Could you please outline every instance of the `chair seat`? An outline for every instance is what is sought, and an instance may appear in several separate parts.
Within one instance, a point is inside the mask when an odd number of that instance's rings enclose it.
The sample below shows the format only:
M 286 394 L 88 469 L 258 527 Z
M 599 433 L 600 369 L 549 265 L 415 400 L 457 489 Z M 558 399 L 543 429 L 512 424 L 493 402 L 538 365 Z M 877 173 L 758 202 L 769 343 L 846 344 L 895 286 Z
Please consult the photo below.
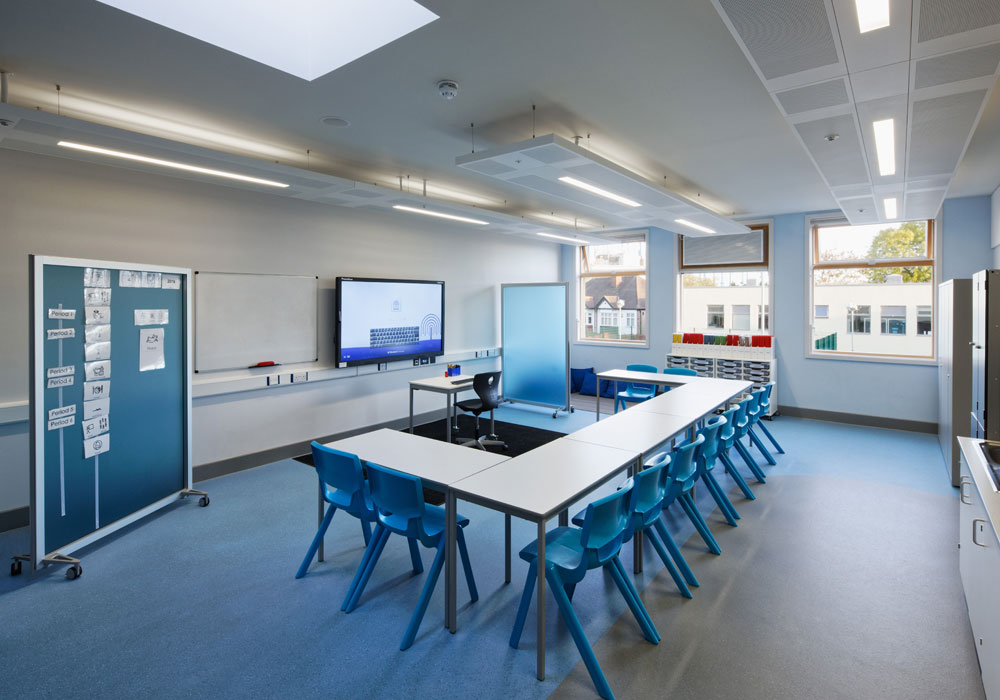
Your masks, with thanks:
M 446 510 L 442 507 L 425 504 L 423 524 L 425 534 L 429 537 L 436 537 L 444 530 L 446 522 L 445 517 Z M 407 522 L 401 518 L 399 523 L 393 515 L 384 515 L 380 518 L 386 526 L 400 534 L 406 534 Z M 456 522 L 459 528 L 465 528 L 471 520 L 460 514 L 456 514 Z
M 482 400 L 478 399 L 471 399 L 462 401 L 455 404 L 460 410 L 470 413 L 480 413 L 486 410 L 483 406 Z
M 648 390 L 632 388 L 630 389 L 626 389 L 618 392 L 617 397 L 620 399 L 636 401 L 641 401 L 654 397 L 654 390 L 650 389 Z
M 545 538 L 546 546 L 546 564 L 569 570 L 577 568 L 583 555 L 583 547 L 581 543 L 582 530 L 575 527 L 562 526 L 548 531 Z M 537 539 L 523 548 L 519 554 L 520 558 L 529 563 L 537 559 Z

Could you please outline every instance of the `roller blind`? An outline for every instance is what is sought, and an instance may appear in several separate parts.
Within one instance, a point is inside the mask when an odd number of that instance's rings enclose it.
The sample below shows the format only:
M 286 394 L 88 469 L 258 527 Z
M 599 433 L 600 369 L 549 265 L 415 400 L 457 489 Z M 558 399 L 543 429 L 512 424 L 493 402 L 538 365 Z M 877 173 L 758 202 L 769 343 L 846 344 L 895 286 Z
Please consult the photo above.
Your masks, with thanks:
M 711 267 L 767 265 L 767 226 L 753 226 L 751 233 L 743 234 L 700 236 L 681 236 L 681 268 L 698 267 Z

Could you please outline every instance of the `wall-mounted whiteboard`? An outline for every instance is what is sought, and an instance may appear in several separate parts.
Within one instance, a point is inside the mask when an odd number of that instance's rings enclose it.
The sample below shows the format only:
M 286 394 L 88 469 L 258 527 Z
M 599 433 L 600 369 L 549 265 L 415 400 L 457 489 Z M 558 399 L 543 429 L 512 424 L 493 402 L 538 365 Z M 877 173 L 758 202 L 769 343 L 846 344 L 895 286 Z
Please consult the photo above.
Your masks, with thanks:
M 316 361 L 318 357 L 317 329 L 318 282 L 317 277 L 205 272 L 195 272 L 195 371 L 243 368 L 269 361 L 285 364 Z

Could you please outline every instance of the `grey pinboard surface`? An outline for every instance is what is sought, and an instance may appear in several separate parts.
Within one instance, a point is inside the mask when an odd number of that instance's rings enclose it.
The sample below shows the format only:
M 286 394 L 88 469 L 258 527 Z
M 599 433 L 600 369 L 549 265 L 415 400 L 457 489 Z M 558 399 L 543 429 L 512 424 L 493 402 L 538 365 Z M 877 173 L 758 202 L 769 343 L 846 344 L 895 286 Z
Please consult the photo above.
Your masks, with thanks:
M 240 368 L 268 361 L 284 364 L 312 362 L 318 358 L 317 312 L 318 304 L 318 282 L 317 277 L 278 275 L 208 272 L 200 271 L 195 274 L 195 371 L 205 371 Z

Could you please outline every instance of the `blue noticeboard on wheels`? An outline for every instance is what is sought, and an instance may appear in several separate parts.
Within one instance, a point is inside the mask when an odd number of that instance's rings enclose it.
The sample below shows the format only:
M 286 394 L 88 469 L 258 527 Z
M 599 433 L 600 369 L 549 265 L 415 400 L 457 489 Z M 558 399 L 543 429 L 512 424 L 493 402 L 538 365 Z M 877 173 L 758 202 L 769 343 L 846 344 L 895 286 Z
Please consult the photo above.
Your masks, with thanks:
M 30 258 L 31 336 L 31 568 L 54 564 L 72 564 L 66 575 L 73 579 L 83 570 L 71 553 L 180 498 L 201 493 L 191 489 L 191 270 L 135 264 L 35 256 Z

